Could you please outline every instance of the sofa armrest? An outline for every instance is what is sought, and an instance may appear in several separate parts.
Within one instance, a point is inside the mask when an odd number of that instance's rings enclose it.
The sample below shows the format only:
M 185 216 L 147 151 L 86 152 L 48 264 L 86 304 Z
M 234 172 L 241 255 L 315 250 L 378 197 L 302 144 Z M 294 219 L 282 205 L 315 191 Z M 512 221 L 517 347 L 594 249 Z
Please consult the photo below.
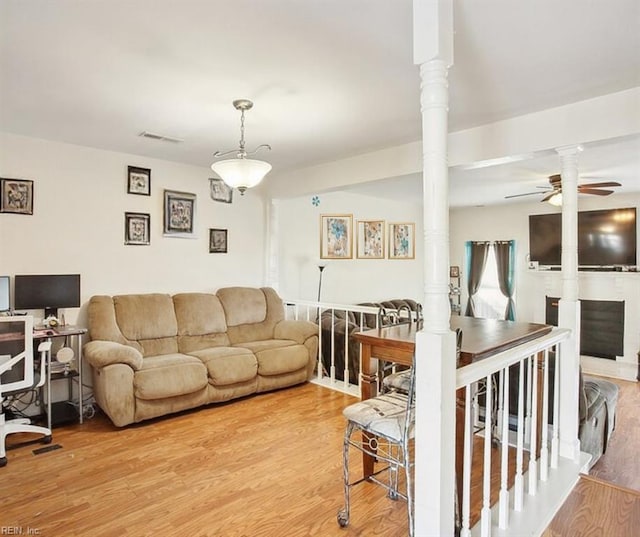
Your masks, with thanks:
M 286 339 L 295 341 L 299 344 L 304 344 L 307 339 L 318 334 L 318 325 L 309 321 L 301 320 L 282 320 L 276 324 L 274 332 L 274 339 Z
M 141 353 L 135 348 L 115 342 L 100 340 L 96 340 L 88 342 L 83 348 L 83 353 L 87 360 L 93 367 L 100 368 L 113 364 L 120 363 L 129 365 L 132 369 L 137 370 L 141 369 L 143 357 Z

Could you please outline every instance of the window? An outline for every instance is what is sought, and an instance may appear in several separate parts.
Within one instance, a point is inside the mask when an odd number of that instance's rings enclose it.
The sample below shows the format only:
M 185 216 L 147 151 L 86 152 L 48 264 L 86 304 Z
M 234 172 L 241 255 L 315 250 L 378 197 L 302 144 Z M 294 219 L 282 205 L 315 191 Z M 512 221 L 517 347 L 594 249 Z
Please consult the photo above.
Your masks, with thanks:
M 474 304 L 475 317 L 495 319 L 504 319 L 504 316 L 508 299 L 501 293 L 498 277 L 498 273 L 496 257 L 494 248 L 490 248 L 488 254 L 485 269 L 481 281 L 479 289 L 475 297 L 475 306 Z
M 467 274 L 469 299 L 467 304 L 466 315 L 476 317 L 515 320 L 514 281 L 515 255 L 515 240 L 507 241 L 467 241 L 466 246 Z

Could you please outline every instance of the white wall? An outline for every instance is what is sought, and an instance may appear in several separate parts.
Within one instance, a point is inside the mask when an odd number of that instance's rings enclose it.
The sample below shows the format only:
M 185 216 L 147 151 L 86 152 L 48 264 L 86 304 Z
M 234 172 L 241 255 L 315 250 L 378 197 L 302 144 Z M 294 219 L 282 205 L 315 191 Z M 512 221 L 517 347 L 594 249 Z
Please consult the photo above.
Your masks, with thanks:
M 0 133 L 0 177 L 34 180 L 34 215 L 30 216 L 0 213 L 0 274 L 80 273 L 83 304 L 94 294 L 113 294 L 149 292 L 211 291 L 227 285 L 262 285 L 264 281 L 264 203 L 258 194 L 250 191 L 242 197 L 235 191 L 232 205 L 216 202 L 210 199 L 208 178 L 213 174 L 209 169 L 143 157 Z M 191 192 L 197 194 L 196 239 L 162 237 L 163 189 Z M 151 213 L 151 244 L 147 246 L 124 246 L 124 215 L 126 211 Z M 126 178 L 128 165 L 151 168 L 151 197 L 127 194 Z M 208 228 L 225 228 L 229 230 L 228 254 L 210 254 L 208 250 Z M 70 309 L 65 312 L 67 322 L 86 322 L 84 309 Z
M 344 192 L 319 194 L 320 204 L 317 208 L 312 203 L 312 195 L 292 199 L 278 200 L 279 290 L 282 296 L 292 299 L 316 300 L 318 291 L 320 251 L 320 214 L 353 214 L 354 233 L 357 220 L 385 220 L 387 224 L 391 222 L 414 222 L 416 226 L 416 257 L 412 260 L 389 260 L 357 259 L 354 240 L 354 258 L 350 260 L 322 260 L 328 264 L 323 272 L 322 301 L 347 304 L 397 298 L 410 298 L 422 302 L 423 290 L 423 253 L 421 200 L 412 200 L 402 203 Z
M 528 215 L 561 211 L 546 203 L 534 202 L 475 208 L 452 209 L 450 213 L 450 248 L 451 264 L 462 266 L 462 302 L 464 310 L 468 296 L 464 244 L 470 240 L 516 240 L 516 321 L 545 322 L 545 296 L 562 296 L 562 280 L 560 271 L 531 271 L 527 268 L 528 240 Z M 625 322 L 624 355 L 618 359 L 618 366 L 628 364 L 629 367 L 599 370 L 600 374 L 619 375 L 635 378 L 636 354 L 640 348 L 640 273 L 579 272 L 579 297 L 584 299 L 603 300 L 625 300 Z M 579 210 L 593 210 L 609 208 L 640 207 L 640 194 L 614 194 L 605 198 L 579 195 Z M 601 364 L 609 361 L 597 360 Z

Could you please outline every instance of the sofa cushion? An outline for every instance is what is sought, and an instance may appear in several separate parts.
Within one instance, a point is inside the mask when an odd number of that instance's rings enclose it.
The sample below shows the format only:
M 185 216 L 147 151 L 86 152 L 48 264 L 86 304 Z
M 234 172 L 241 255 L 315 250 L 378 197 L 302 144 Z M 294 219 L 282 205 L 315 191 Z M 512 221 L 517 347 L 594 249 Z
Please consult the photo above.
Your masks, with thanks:
M 260 289 L 239 287 L 231 287 L 218 290 L 218 294 L 223 304 L 228 326 L 236 326 L 246 324 L 260 323 L 266 320 L 267 314 L 267 303 L 265 295 Z
M 276 324 L 284 319 L 284 306 L 282 300 L 272 288 L 265 287 L 260 289 L 239 287 L 220 288 L 217 292 L 225 312 L 227 324 L 227 334 L 232 345 L 241 344 L 245 342 L 261 341 L 273 338 Z
M 258 374 L 264 376 L 278 375 L 299 370 L 308 366 L 309 359 L 309 355 L 305 346 L 288 340 L 268 340 L 266 341 L 260 341 L 243 343 L 242 346 L 251 350 L 255 355 L 257 359 L 258 369 Z
M 248 381 L 256 377 L 258 367 L 256 357 L 249 349 L 237 347 L 216 347 L 192 352 L 191 354 L 199 359 L 206 365 L 209 381 L 212 385 L 221 386 L 235 384 Z
M 172 297 L 166 294 L 135 294 L 133 295 L 122 295 L 113 297 L 117 323 L 121 332 L 126 339 L 138 342 L 142 347 L 144 356 L 153 356 L 159 354 L 169 354 L 178 352 L 177 341 L 177 324 Z
M 226 333 L 227 329 L 224 310 L 217 295 L 202 293 L 182 293 L 173 296 L 178 329 L 178 345 L 180 352 L 188 353 L 206 348 L 229 345 L 229 339 Z
M 175 353 L 156 356 L 148 356 L 144 358 L 142 368 L 134 374 L 134 396 L 141 399 L 157 399 L 182 395 L 195 392 L 206 387 L 208 383 L 207 370 L 203 362 L 196 357 Z

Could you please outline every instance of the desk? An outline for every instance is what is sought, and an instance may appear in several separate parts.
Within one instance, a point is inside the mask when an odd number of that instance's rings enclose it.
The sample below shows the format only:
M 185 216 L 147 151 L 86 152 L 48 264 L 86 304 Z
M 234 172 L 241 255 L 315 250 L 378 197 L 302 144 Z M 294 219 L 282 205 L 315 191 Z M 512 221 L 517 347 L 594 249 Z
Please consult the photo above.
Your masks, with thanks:
M 549 333 L 553 327 L 548 325 L 457 316 L 451 316 L 450 325 L 452 330 L 460 328 L 463 333 L 459 367 L 463 366 L 516 346 Z M 377 389 L 377 368 L 372 368 L 372 357 L 408 366 L 412 365 L 415 352 L 415 339 L 418 328 L 415 323 L 396 325 L 355 333 L 353 337 L 361 343 L 361 364 L 361 396 L 363 400 L 374 396 Z M 464 429 L 464 403 L 460 409 L 460 401 L 464 402 L 464 389 L 459 389 L 457 397 L 458 401 L 456 420 L 456 474 L 459 480 L 458 491 L 462 490 L 461 486 L 463 455 L 462 433 Z M 363 453 L 363 471 L 365 479 L 373 473 L 374 459 Z
M 75 337 L 77 349 L 76 351 L 78 387 L 78 410 L 79 422 L 83 424 L 83 398 L 82 381 L 83 377 L 82 370 L 82 337 L 87 332 L 86 328 L 68 325 L 52 328 L 34 327 L 34 331 L 33 335 L 34 343 L 41 340 L 45 340 L 63 337 Z M 68 379 L 70 383 L 72 382 L 72 376 L 64 373 L 52 373 L 51 368 L 52 357 L 49 351 L 46 358 L 46 391 L 47 425 L 50 430 L 52 426 L 52 405 L 51 382 L 53 380 Z M 73 398 L 72 388 L 70 384 L 69 388 L 69 398 Z

